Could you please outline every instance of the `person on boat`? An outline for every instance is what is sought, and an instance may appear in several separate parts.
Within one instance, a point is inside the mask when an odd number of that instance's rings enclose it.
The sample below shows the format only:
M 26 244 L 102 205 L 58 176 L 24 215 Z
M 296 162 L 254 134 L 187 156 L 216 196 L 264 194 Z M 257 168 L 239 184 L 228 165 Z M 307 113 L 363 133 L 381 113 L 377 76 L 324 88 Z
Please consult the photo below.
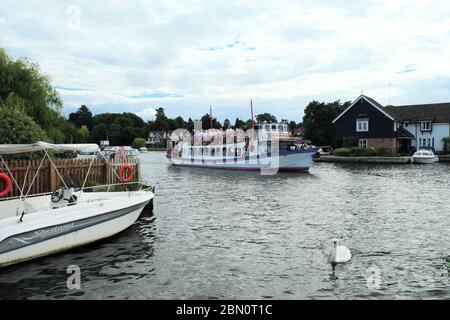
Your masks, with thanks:
M 124 160 L 126 159 L 126 153 L 124 147 L 120 147 L 119 152 L 119 159 Z

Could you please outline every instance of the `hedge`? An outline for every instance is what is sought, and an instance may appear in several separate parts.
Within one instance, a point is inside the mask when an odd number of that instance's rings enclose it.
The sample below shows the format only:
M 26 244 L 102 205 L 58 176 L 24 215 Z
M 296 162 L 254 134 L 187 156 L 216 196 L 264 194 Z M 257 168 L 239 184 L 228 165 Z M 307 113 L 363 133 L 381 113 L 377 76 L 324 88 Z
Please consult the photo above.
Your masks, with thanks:
M 375 149 L 377 148 L 363 148 L 353 147 L 351 148 L 340 148 L 335 150 L 333 154 L 333 155 L 337 156 L 358 157 L 368 157 L 372 156 L 387 157 L 393 156 L 393 154 L 391 150 L 383 148 Z

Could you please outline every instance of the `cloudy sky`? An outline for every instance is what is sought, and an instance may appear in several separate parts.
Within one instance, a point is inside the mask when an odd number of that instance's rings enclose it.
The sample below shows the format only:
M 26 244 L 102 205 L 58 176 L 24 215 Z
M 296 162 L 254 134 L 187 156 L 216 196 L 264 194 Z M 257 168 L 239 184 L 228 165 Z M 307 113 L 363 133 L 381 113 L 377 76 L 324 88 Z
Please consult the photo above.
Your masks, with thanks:
M 0 44 L 13 58 L 26 57 L 39 64 L 42 70 L 50 76 L 64 99 L 64 113 L 71 113 L 82 104 L 88 105 L 94 112 L 136 112 L 146 118 L 152 118 L 155 108 L 162 106 L 168 115 L 198 118 L 213 106 L 213 113 L 220 119 L 250 118 L 249 99 L 253 97 L 255 113 L 270 112 L 281 118 L 300 121 L 306 104 L 313 99 L 325 101 L 353 100 L 362 92 L 385 104 L 394 104 L 408 104 L 450 101 L 450 2 L 421 0 L 373 1 L 342 1 L 204 0 L 167 0 L 155 1 L 141 0 L 35 1 L 0 0 Z

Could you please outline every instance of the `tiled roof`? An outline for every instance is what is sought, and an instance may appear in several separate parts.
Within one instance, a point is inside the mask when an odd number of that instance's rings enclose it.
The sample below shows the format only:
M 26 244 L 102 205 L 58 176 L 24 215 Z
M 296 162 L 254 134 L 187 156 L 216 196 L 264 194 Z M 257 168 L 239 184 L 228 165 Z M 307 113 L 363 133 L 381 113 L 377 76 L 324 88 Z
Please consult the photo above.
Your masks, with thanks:
M 450 103 L 438 103 L 434 104 L 409 105 L 401 106 L 392 106 L 384 107 L 385 112 L 389 114 L 397 120 L 402 121 L 409 121 L 413 122 L 424 121 L 432 121 L 436 123 L 450 123 Z

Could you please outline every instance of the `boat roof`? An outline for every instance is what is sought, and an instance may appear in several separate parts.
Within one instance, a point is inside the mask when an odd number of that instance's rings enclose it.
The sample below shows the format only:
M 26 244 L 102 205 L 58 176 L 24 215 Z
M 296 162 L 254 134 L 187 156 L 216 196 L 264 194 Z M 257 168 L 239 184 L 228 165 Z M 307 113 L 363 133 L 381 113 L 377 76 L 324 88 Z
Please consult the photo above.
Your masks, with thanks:
M 53 144 L 45 142 L 39 141 L 32 144 L 0 144 L 0 154 L 15 154 L 46 150 L 71 151 L 80 151 L 93 152 L 100 151 L 99 145 L 95 144 Z

